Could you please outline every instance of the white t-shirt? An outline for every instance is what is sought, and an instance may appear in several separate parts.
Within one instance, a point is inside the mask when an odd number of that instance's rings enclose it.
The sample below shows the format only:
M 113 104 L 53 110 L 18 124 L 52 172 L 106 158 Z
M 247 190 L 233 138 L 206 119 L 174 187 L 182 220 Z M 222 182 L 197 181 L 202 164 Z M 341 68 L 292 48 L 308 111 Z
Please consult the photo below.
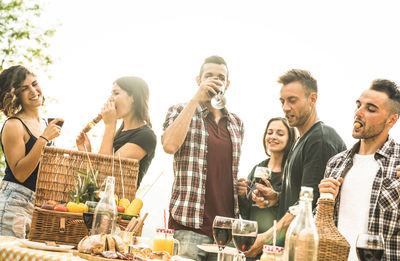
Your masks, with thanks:
M 356 250 L 356 240 L 359 233 L 368 233 L 368 222 L 372 185 L 379 167 L 378 163 L 374 158 L 374 154 L 370 155 L 363 155 L 355 154 L 353 161 L 353 166 L 348 172 L 344 179 L 341 190 L 338 223 L 338 229 L 340 232 L 347 240 L 351 246 L 348 260 L 354 261 L 358 261 Z

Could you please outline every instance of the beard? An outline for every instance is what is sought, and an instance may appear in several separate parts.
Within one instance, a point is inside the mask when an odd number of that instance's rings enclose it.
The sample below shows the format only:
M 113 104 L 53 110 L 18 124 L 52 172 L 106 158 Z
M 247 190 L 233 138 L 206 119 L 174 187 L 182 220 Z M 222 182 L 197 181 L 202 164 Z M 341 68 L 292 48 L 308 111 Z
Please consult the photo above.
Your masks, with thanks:
M 309 106 L 305 106 L 296 117 L 296 119 L 295 121 L 291 123 L 289 122 L 290 127 L 296 127 L 303 126 L 307 121 L 310 118 L 311 114 L 311 109 Z
M 369 127 L 366 125 L 363 126 L 363 130 L 361 132 L 357 132 L 353 131 L 352 136 L 356 139 L 370 139 L 375 137 L 381 134 L 384 130 L 386 126 L 386 119 L 381 122 L 382 123 L 376 124 L 372 125 L 374 126 Z

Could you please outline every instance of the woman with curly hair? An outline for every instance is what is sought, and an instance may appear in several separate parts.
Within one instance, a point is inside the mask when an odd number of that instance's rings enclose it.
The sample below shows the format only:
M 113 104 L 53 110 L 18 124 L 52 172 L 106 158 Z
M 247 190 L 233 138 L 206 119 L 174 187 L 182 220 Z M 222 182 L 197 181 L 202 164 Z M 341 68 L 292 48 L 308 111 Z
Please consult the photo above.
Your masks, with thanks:
M 56 123 L 63 120 L 58 118 L 54 120 L 47 125 L 46 121 L 40 117 L 39 110 L 43 104 L 44 100 L 43 94 L 35 75 L 23 66 L 17 65 L 4 70 L 0 75 L 0 112 L 4 113 L 7 118 L 1 130 L 0 139 L 0 143 L 4 153 L 6 166 L 5 175 L 1 183 L 0 194 L 0 235 L 15 236 L 15 237 L 24 238 L 30 227 L 32 212 L 33 214 L 37 174 L 41 152 L 44 146 L 51 144 L 51 140 L 59 136 L 61 127 L 57 126 Z

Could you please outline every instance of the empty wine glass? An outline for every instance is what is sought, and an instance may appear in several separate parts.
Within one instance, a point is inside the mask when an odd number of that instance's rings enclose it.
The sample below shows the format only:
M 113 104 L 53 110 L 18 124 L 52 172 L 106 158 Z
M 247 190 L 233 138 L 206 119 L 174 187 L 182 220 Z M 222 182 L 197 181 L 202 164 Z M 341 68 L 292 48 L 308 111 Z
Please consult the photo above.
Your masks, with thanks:
M 226 90 L 226 88 L 224 84 L 220 87 L 220 91 L 217 94 L 212 97 L 211 101 L 211 105 L 216 109 L 222 109 L 225 107 L 226 103 L 226 99 L 224 95 Z
M 224 260 L 223 259 L 223 250 L 226 246 L 232 239 L 232 223 L 234 219 L 228 217 L 216 216 L 214 219 L 212 227 L 213 231 L 213 236 L 218 246 L 218 261 Z
M 271 169 L 270 169 L 267 167 L 265 167 L 257 166 L 254 173 L 254 179 L 256 183 L 264 184 L 265 186 L 264 180 L 263 182 L 262 178 L 269 179 L 271 178 Z
M 250 248 L 254 243 L 256 239 L 258 230 L 258 225 L 256 221 L 245 220 L 241 219 L 235 219 L 232 224 L 232 233 L 233 241 L 235 246 L 239 252 L 240 258 L 242 260 L 246 260 L 245 255 L 244 257 L 244 252 L 250 249 Z
M 356 250 L 358 258 L 361 261 L 377 261 L 381 260 L 384 252 L 384 241 L 382 235 L 364 234 L 359 234 L 357 238 L 356 245 Z
M 262 178 L 268 179 L 267 180 L 271 178 L 271 169 L 267 167 L 256 166 L 254 173 L 254 178 L 251 183 L 250 186 L 251 189 L 247 192 L 247 197 L 250 201 L 252 198 L 252 194 L 255 189 L 256 191 L 256 183 L 263 184 L 261 185 L 266 185 L 264 181 L 263 182 Z M 257 204 L 253 203 L 253 206 L 257 206 Z

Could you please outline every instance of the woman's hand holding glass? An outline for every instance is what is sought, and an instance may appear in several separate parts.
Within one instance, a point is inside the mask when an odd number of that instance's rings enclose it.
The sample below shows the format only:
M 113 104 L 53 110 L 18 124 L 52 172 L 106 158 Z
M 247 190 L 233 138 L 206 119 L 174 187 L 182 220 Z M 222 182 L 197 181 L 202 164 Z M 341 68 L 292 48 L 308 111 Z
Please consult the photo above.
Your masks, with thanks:
M 41 135 L 43 137 L 49 141 L 50 141 L 59 136 L 60 136 L 61 127 L 58 125 L 56 124 L 61 121 L 65 121 L 61 118 L 56 118 L 50 122 Z

